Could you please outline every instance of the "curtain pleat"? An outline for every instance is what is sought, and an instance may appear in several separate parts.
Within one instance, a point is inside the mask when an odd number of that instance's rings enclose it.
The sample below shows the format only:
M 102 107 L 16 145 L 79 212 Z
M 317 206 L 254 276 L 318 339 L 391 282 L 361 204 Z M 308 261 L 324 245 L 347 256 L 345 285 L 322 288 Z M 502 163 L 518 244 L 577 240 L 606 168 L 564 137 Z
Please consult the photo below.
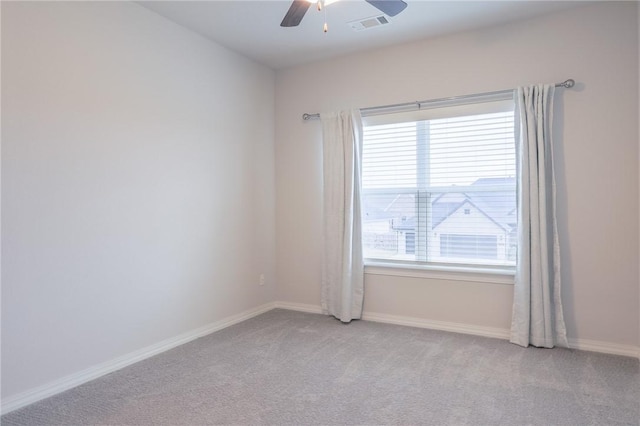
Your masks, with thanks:
M 349 322 L 362 316 L 364 289 L 364 265 L 361 238 L 361 204 L 362 123 L 359 110 L 334 113 L 321 113 L 323 135 L 323 158 L 324 212 L 323 235 L 324 240 L 322 270 L 322 290 L 321 301 L 323 313 L 335 316 L 343 322 Z
M 519 133 L 517 141 L 518 193 L 518 249 L 510 341 L 525 347 L 529 345 L 540 347 L 568 346 L 561 299 L 560 254 L 556 215 L 556 190 L 553 159 L 552 129 L 554 85 L 536 85 L 528 87 L 521 87 L 516 90 L 516 105 L 519 122 Z

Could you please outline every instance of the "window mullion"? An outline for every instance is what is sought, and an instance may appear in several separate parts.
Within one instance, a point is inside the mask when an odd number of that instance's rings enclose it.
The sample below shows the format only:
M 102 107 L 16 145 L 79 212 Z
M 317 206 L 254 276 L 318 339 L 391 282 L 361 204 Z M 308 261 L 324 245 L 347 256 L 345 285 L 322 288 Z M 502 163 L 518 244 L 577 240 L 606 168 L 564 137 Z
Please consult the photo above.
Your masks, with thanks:
M 429 146 L 430 141 L 429 122 L 425 120 L 416 123 L 416 146 L 417 186 L 418 190 L 416 196 L 416 260 L 421 261 L 427 261 L 429 257 L 428 253 L 429 235 L 429 229 L 431 229 L 431 214 L 430 201 L 431 195 L 428 191 L 430 184 L 429 169 L 428 171 L 430 151 Z

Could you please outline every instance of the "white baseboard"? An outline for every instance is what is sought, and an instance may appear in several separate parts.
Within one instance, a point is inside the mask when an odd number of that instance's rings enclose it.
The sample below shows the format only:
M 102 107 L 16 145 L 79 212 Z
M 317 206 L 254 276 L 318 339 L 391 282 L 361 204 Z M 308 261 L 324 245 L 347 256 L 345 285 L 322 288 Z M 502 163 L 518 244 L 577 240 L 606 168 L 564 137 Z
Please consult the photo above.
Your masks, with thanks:
M 609 354 L 625 356 L 638 358 L 640 361 L 640 348 L 632 345 L 625 345 L 607 342 L 598 341 L 583 339 L 572 339 L 570 338 L 568 343 L 570 348 L 580 350 Z
M 277 308 L 296 311 L 309 313 L 320 314 L 322 313 L 322 308 L 318 305 L 304 304 L 287 302 L 281 301 L 277 301 L 275 304 L 275 308 Z
M 399 316 L 364 311 L 362 320 L 430 329 L 508 340 L 510 333 L 508 329 L 497 328 L 450 322 L 431 320 L 419 318 Z M 607 342 L 582 339 L 569 339 L 569 347 L 573 349 L 633 357 L 640 359 L 640 348 L 632 345 L 625 345 Z M 321 307 L 317 305 L 302 304 L 287 302 L 276 302 L 274 307 L 290 310 L 313 313 L 321 313 Z
M 90 381 L 145 359 L 209 334 L 243 321 L 271 310 L 275 307 L 275 303 L 268 303 L 226 318 L 193 330 L 119 357 L 37 387 L 3 399 L 1 405 L 1 412 L 4 414 Z
M 423 328 L 454 332 L 494 338 L 508 339 L 509 331 L 503 329 L 471 325 L 457 323 L 437 321 L 418 318 L 383 314 L 364 311 L 362 319 L 368 321 Z M 275 307 L 289 310 L 319 314 L 323 312 L 319 305 L 304 304 L 279 301 L 275 303 Z
M 509 335 L 509 330 L 497 328 L 465 324 L 424 319 L 367 312 L 363 312 L 363 320 L 377 322 L 407 326 L 437 330 L 493 338 L 508 339 Z

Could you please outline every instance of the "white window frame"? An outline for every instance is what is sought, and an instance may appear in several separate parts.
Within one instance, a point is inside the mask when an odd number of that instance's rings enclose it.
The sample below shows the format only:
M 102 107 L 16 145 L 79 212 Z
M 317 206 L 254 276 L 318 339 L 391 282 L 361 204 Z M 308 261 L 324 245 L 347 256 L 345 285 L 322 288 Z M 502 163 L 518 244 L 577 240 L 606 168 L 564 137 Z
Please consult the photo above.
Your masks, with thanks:
M 369 275 L 383 275 L 490 283 L 508 285 L 513 285 L 516 266 L 506 265 L 485 265 L 454 263 L 442 263 L 430 262 L 427 258 L 427 239 L 423 237 L 429 228 L 428 223 L 430 219 L 429 211 L 420 212 L 430 206 L 429 199 L 433 194 L 451 192 L 451 187 L 432 187 L 426 182 L 418 182 L 418 188 L 429 188 L 429 190 L 418 190 L 416 203 L 418 211 L 415 236 L 415 245 L 416 257 L 426 260 L 408 261 L 365 258 L 365 273 Z M 445 99 L 417 104 L 415 109 L 403 107 L 398 110 L 373 110 L 369 113 L 363 111 L 363 126 L 414 121 L 422 121 L 453 116 L 483 114 L 483 104 L 492 112 L 497 111 L 494 103 L 499 102 L 505 110 L 515 111 L 513 94 L 509 92 Z M 420 146 L 416 149 L 424 151 L 423 161 L 418 162 L 418 175 L 422 179 L 428 179 L 428 173 L 419 173 L 420 169 L 424 169 L 429 151 L 428 146 Z M 492 191 L 510 189 L 514 187 L 501 185 L 482 188 L 482 190 Z M 416 188 L 394 188 L 394 191 L 416 194 Z M 455 187 L 459 191 L 469 190 L 478 191 L 478 187 Z M 427 145 L 429 138 L 418 138 Z M 373 193 L 376 189 L 369 189 L 362 192 Z

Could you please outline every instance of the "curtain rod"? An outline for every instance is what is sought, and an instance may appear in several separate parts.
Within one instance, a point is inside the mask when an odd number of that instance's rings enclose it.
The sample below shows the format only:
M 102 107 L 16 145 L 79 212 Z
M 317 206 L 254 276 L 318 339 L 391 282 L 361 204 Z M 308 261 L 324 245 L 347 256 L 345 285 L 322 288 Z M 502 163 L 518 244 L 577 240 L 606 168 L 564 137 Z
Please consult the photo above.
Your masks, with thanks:
M 481 93 L 477 94 L 450 97 L 431 100 L 419 101 L 372 107 L 362 108 L 359 110 L 363 113 L 372 112 L 386 109 L 399 108 L 414 105 L 419 106 L 424 103 L 436 103 L 441 102 L 463 100 L 482 96 L 503 95 L 511 92 L 515 89 L 509 89 L 498 91 Z M 575 81 L 572 79 L 568 79 L 563 82 L 555 84 L 555 87 L 571 88 L 575 85 Z M 303 120 L 317 119 L 321 117 L 319 113 L 305 113 L 301 115 Z

